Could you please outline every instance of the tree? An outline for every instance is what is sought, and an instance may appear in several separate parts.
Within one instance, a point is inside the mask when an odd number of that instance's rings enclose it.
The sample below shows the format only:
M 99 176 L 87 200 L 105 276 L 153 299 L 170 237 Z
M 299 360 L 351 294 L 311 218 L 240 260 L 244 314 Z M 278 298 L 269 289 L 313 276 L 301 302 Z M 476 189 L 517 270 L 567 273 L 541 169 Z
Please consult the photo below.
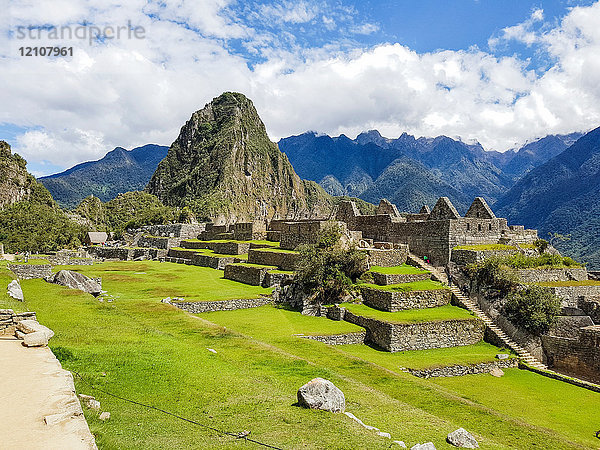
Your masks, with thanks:
M 357 249 L 353 246 L 344 246 L 341 239 L 342 235 L 341 231 L 335 223 L 320 233 L 317 245 L 303 245 L 299 247 L 300 253 L 300 258 L 297 264 L 295 279 L 303 285 L 308 292 L 317 293 L 318 302 L 326 304 L 334 303 L 351 291 L 356 280 L 367 271 L 366 258 L 366 253 Z
M 553 232 L 549 232 L 550 239 L 549 240 L 550 245 L 554 246 L 559 242 L 563 242 L 568 241 L 571 239 L 571 235 L 569 234 L 564 235 L 556 232 L 552 233 Z
M 546 334 L 556 322 L 561 311 L 561 300 L 548 289 L 544 287 L 536 285 L 532 285 L 510 294 L 504 307 L 504 312 L 509 319 L 531 333 L 537 335 Z

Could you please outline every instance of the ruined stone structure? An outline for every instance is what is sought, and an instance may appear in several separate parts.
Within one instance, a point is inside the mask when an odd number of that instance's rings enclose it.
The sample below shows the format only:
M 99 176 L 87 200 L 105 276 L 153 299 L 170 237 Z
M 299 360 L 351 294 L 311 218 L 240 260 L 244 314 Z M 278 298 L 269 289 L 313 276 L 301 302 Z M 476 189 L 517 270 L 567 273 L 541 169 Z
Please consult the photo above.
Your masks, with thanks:
M 549 364 L 557 369 L 590 379 L 596 383 L 600 383 L 600 325 L 593 325 L 580 328 L 576 337 L 548 336 L 543 336 L 542 338 Z

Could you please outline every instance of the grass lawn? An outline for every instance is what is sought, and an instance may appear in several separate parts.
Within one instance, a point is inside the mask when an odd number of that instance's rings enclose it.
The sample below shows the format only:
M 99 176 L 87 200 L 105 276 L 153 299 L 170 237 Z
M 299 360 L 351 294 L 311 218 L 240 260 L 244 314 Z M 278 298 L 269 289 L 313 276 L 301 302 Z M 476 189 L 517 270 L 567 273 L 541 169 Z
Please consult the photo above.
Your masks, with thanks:
M 457 347 L 434 349 L 419 351 L 408 351 L 392 353 L 378 350 L 365 345 L 348 345 L 340 346 L 341 350 L 349 354 L 374 363 L 394 371 L 402 370 L 402 368 L 421 369 L 450 366 L 459 364 L 466 365 L 496 361 L 495 355 L 499 353 L 504 353 L 509 354 L 509 350 L 502 350 L 488 343 L 482 341 L 477 344 Z
M 457 306 L 447 305 L 431 308 L 418 309 L 393 312 L 380 311 L 362 304 L 345 303 L 341 305 L 354 314 L 391 323 L 413 323 L 439 321 L 458 319 L 473 319 L 474 315 L 470 312 Z
M 584 280 L 582 281 L 557 281 L 545 282 L 535 283 L 541 286 L 554 287 L 565 287 L 588 286 L 600 286 L 600 281 L 594 280 Z
M 103 281 L 103 289 L 111 288 L 110 293 L 117 298 L 128 297 L 140 299 L 157 300 L 167 297 L 183 297 L 187 301 L 207 301 L 256 298 L 271 293 L 273 289 L 248 285 L 223 278 L 223 271 L 210 268 L 196 266 L 153 261 L 123 262 L 102 263 L 91 266 L 57 266 L 56 271 L 60 268 L 68 268 L 92 276 L 101 276 Z M 154 282 L 148 283 L 151 278 Z
M 237 263 L 233 264 L 230 264 L 236 266 L 251 267 L 258 268 L 273 269 L 277 269 L 277 266 L 264 265 L 248 263 Z M 272 272 L 273 272 L 273 270 L 269 270 Z
M 248 259 L 248 253 L 232 255 L 215 253 L 213 250 L 207 249 L 189 249 L 178 247 L 173 247 L 173 250 L 188 252 L 190 252 L 190 258 L 192 254 L 198 253 L 210 256 L 219 257 L 231 257 L 241 259 Z
M 482 251 L 505 250 L 517 250 L 515 246 L 513 246 L 502 244 L 475 244 L 473 245 L 460 245 L 453 248 L 456 250 L 465 250 Z
M 389 267 L 371 266 L 370 271 L 385 274 L 417 274 L 428 273 L 430 272 L 407 264 L 402 264 L 404 265 Z
M 472 375 L 461 377 L 431 379 L 438 385 L 449 388 L 478 403 L 492 407 L 502 413 L 509 414 L 526 422 L 553 429 L 561 433 L 566 433 L 588 438 L 580 442 L 588 448 L 599 448 L 600 441 L 593 436 L 600 427 L 600 394 L 586 391 L 571 385 L 538 375 L 528 371 L 516 369 L 504 369 L 505 375 L 499 379 L 486 375 Z M 552 448 L 541 443 L 539 448 Z
M 394 284 L 382 286 L 383 285 L 370 284 L 366 284 L 360 285 L 367 287 L 381 290 L 390 291 L 407 292 L 411 291 L 428 290 L 433 290 L 448 289 L 447 286 L 439 282 L 430 279 L 428 280 L 423 280 L 405 283 Z
M 7 261 L 0 261 L 0 309 L 11 309 L 17 313 L 29 311 L 27 307 L 27 303 L 18 301 L 9 296 L 7 292 L 7 285 L 11 282 L 16 278 L 11 271 L 7 269 Z
M 57 333 L 49 344 L 67 370 L 77 371 L 97 386 L 121 396 L 147 403 L 229 432 L 251 431 L 252 438 L 286 449 L 385 449 L 391 442 L 361 427 L 343 415 L 302 409 L 295 406 L 297 388 L 318 375 L 331 380 L 346 394 L 346 409 L 370 425 L 391 433 L 393 438 L 405 441 L 409 448 L 419 442 L 432 441 L 438 449 L 451 448 L 445 442 L 446 434 L 462 426 L 474 434 L 483 449 L 528 448 L 566 449 L 598 446 L 593 433 L 598 427 L 598 394 L 528 373 L 534 383 L 519 378 L 506 391 L 494 389 L 506 382 L 503 378 L 471 378 L 472 392 L 468 384 L 453 386 L 420 379 L 348 353 L 346 349 L 290 335 L 296 333 L 308 334 L 346 330 L 350 324 L 309 317 L 270 306 L 238 311 L 207 313 L 198 318 L 159 301 L 164 295 L 176 296 L 174 289 L 199 291 L 217 281 L 216 270 L 175 264 L 147 262 L 115 262 L 72 267 L 81 272 L 103 277 L 103 287 L 117 300 L 104 304 L 87 294 L 37 280 L 22 281 L 28 307 L 37 312 L 38 319 Z M 85 411 L 92 432 L 96 435 L 99 448 L 179 449 L 184 448 L 255 448 L 253 444 L 225 436 L 92 390 L 76 378 L 77 392 L 95 395 L 112 419 L 101 423 L 94 412 Z M 528 394 L 526 404 L 506 397 L 498 409 L 492 400 L 499 392 L 510 398 L 510 389 Z M 553 392 L 549 399 L 533 386 L 537 380 Z M 483 399 L 478 397 L 482 385 L 488 387 Z M 577 426 L 563 427 L 564 422 L 580 422 Z M 561 401 L 548 405 L 556 396 Z
M 48 260 L 47 259 L 37 258 L 29 258 L 27 262 L 25 262 L 23 258 L 23 260 L 17 260 L 9 262 L 10 264 L 19 265 L 46 265 L 50 264 Z

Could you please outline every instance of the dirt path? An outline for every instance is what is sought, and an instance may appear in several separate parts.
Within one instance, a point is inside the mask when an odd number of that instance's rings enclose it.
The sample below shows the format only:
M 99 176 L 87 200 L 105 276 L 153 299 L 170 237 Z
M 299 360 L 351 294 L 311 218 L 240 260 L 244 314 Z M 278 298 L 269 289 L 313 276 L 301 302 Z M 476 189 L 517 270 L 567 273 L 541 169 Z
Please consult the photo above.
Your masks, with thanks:
M 1 337 L 0 345 L 0 449 L 96 449 L 95 443 L 84 417 L 73 413 L 81 410 L 75 393 L 71 374 L 63 369 L 48 347 L 32 348 L 23 347 L 20 340 Z M 43 418 L 50 416 L 49 421 L 54 424 L 46 424 Z

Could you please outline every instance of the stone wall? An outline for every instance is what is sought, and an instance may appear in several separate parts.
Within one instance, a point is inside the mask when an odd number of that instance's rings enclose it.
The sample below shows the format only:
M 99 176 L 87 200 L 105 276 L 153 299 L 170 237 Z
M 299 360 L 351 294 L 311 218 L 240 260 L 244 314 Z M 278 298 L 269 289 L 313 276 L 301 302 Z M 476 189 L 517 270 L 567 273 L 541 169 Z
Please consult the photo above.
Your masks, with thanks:
M 483 339 L 485 326 L 480 319 L 470 319 L 401 324 L 393 324 L 374 319 L 362 317 L 346 311 L 343 319 L 367 329 L 367 335 L 366 340 L 388 351 L 393 352 L 412 350 L 421 350 L 470 345 L 477 343 Z
M 513 255 L 519 252 L 517 249 L 511 250 L 495 250 L 483 251 L 460 249 L 452 249 L 451 254 L 451 261 L 459 265 L 466 265 L 480 262 L 488 258 L 495 257 L 504 257 Z
M 427 280 L 431 278 L 430 273 L 426 272 L 414 274 L 387 274 L 376 272 L 372 272 L 373 279 L 375 284 L 384 286 L 393 284 L 406 283 L 418 281 Z
M 456 365 L 430 369 L 408 369 L 411 374 L 421 378 L 440 377 L 451 377 L 475 374 L 488 373 L 496 368 L 505 369 L 518 367 L 518 358 L 510 358 L 508 359 L 491 362 L 468 365 Z
M 351 333 L 339 335 L 302 335 L 298 337 L 306 339 L 315 340 L 330 345 L 341 345 L 360 344 L 364 344 L 366 336 L 366 332 L 365 331 L 361 332 Z
M 215 253 L 229 255 L 239 255 L 243 254 L 248 253 L 250 247 L 250 243 L 246 242 L 215 242 L 210 244 L 210 247 Z
M 177 247 L 181 245 L 181 238 L 159 237 L 155 236 L 143 235 L 137 242 L 138 247 L 154 248 L 167 250 L 172 247 Z
M 562 299 L 562 308 L 578 308 L 579 302 L 582 298 L 594 298 L 600 296 L 600 285 L 593 286 L 587 286 L 570 286 L 548 287 L 553 293 Z
M 276 285 L 280 285 L 287 284 L 293 281 L 294 274 L 284 273 L 274 273 L 272 270 L 266 273 L 263 285 L 266 287 L 271 287 Z
M 162 249 L 150 248 L 115 247 L 110 247 L 92 246 L 87 248 L 88 252 L 97 259 L 120 260 L 125 261 L 137 259 L 144 259 L 151 260 L 161 258 L 167 256 L 167 251 Z
M 429 290 L 421 290 L 404 292 L 396 291 L 391 291 L 374 288 L 362 287 L 361 291 L 364 303 L 369 306 L 384 311 L 394 312 L 411 309 L 421 309 L 442 306 L 450 303 L 452 293 L 449 289 Z
M 143 227 L 139 230 L 145 234 L 157 237 L 171 237 L 185 239 L 194 239 L 198 237 L 198 235 L 204 231 L 206 227 L 206 223 L 194 224 L 184 224 L 181 223 L 177 224 L 151 225 Z
M 17 323 L 23 320 L 37 320 L 35 312 L 30 312 L 16 313 L 11 309 L 0 309 L 0 336 L 11 336 L 15 334 L 16 327 Z
M 250 249 L 248 255 L 248 262 L 253 264 L 275 266 L 281 270 L 285 270 L 289 271 L 294 270 L 299 257 L 298 253 L 275 251 L 270 251 L 263 249 Z
M 580 328 L 581 328 L 593 325 L 595 324 L 589 316 L 558 316 L 557 322 L 548 333 L 548 335 L 559 337 L 577 338 L 579 333 Z
M 552 336 L 543 336 L 542 338 L 550 367 L 592 380 L 597 383 L 600 382 L 600 325 L 584 327 L 580 329 L 577 338 L 571 338 Z
M 236 223 L 230 226 L 230 231 L 233 232 L 234 238 L 236 240 L 262 240 L 266 239 L 266 226 L 264 222 L 251 222 L 245 223 L 239 222 L 241 223 Z
M 91 258 L 74 258 L 58 256 L 47 256 L 46 259 L 53 265 L 93 265 L 94 260 Z
M 583 298 L 578 301 L 578 306 L 584 313 L 588 315 L 595 324 L 600 324 L 600 296 L 595 296 L 593 297 Z
M 190 264 L 203 267 L 208 267 L 210 268 L 224 270 L 227 265 L 237 263 L 243 261 L 238 258 L 232 257 L 220 257 L 197 253 L 191 254 Z
M 269 268 L 267 267 L 257 267 L 246 265 L 243 263 L 238 264 L 229 264 L 224 267 L 224 278 L 250 285 L 259 286 L 263 286 L 265 283 L 265 278 Z
M 221 301 L 199 302 L 164 302 L 169 303 L 178 308 L 194 314 L 207 312 L 222 311 L 253 308 L 263 306 L 272 303 L 272 299 L 269 297 L 263 297 L 256 299 L 238 299 Z
M 588 279 L 586 268 L 565 268 L 563 269 L 521 269 L 517 271 L 519 276 L 523 282 L 528 283 L 553 282 L 558 281 L 584 281 Z
M 399 245 L 399 248 L 389 249 L 370 249 L 366 250 L 367 254 L 367 259 L 369 267 L 373 266 L 392 267 L 404 264 L 406 262 L 408 254 L 408 245 Z
M 46 278 L 52 274 L 52 266 L 49 264 L 8 264 L 8 268 L 16 275 L 18 279 L 31 279 Z

